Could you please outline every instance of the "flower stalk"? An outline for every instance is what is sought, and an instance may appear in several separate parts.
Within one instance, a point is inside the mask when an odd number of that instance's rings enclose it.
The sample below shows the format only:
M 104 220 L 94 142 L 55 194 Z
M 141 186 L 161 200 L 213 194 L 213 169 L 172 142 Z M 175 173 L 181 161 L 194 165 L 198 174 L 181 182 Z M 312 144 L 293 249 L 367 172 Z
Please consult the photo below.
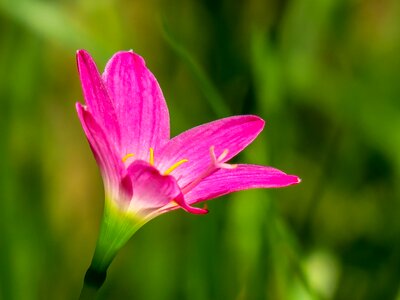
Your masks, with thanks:
M 101 288 L 106 278 L 108 268 L 117 253 L 137 230 L 144 225 L 148 221 L 144 218 L 140 218 L 128 212 L 121 211 L 112 200 L 106 199 L 100 231 L 95 250 L 91 263 L 84 277 L 84 285 L 81 294 L 90 295 L 95 294 L 97 290 Z

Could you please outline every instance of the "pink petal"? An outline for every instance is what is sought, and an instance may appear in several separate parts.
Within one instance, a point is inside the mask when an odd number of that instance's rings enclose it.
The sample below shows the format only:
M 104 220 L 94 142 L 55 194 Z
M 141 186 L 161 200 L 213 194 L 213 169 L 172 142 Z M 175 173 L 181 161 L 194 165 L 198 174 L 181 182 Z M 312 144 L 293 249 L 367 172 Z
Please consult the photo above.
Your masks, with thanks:
M 176 197 L 180 194 L 180 190 L 173 177 L 169 176 L 163 176 L 152 166 L 146 162 L 141 160 L 136 160 L 128 167 L 127 171 L 131 184 L 131 202 L 130 206 L 137 210 L 145 210 L 156 209 L 164 206 L 171 202 Z
M 128 167 L 127 171 L 128 175 L 122 180 L 122 184 L 125 190 L 125 195 L 128 195 L 129 203 L 126 203 L 128 209 L 142 215 L 147 215 L 169 204 L 173 201 L 180 205 L 184 209 L 193 213 L 204 213 L 204 210 L 197 208 L 191 207 L 185 203 L 180 189 L 175 180 L 172 176 L 165 176 L 160 174 L 158 170 L 146 162 L 141 160 L 136 160 Z M 127 177 L 130 180 L 127 182 Z
M 109 138 L 116 143 L 120 143 L 120 135 L 117 117 L 111 101 L 95 64 L 91 56 L 84 50 L 79 50 L 77 53 L 77 62 L 80 79 L 82 86 L 84 98 L 87 105 L 87 109 L 98 124 L 102 127 Z
M 168 141 L 169 137 L 169 116 L 168 109 L 161 90 L 154 76 L 145 65 L 143 58 L 131 51 L 117 53 L 111 58 L 106 67 L 103 75 L 103 79 L 112 100 L 121 126 L 121 136 L 125 154 L 130 153 L 134 153 L 137 159 L 148 160 L 149 154 L 149 148 L 157 149 Z
M 189 160 L 175 169 L 171 173 L 178 181 L 180 187 L 182 188 L 192 181 L 211 165 L 210 147 L 214 145 L 216 155 L 219 156 L 225 149 L 229 150 L 228 155 L 221 161 L 223 162 L 228 160 L 234 156 L 251 143 L 262 130 L 265 122 L 257 116 L 246 115 L 244 116 L 236 116 L 222 119 L 193 128 L 175 137 L 162 149 L 161 153 L 156 156 L 162 157 L 162 161 L 155 162 L 157 166 L 163 173 L 174 164 L 183 159 Z
M 281 171 L 273 168 L 255 165 L 239 165 L 233 169 L 221 169 L 206 178 L 184 196 L 186 200 L 189 204 L 194 204 L 203 201 L 214 198 L 237 191 L 254 188 L 276 188 L 283 187 L 299 183 L 300 179 L 296 176 L 292 175 L 288 175 Z
M 116 150 L 110 143 L 103 130 L 95 120 L 90 112 L 84 107 L 80 103 L 76 103 L 76 107 L 78 115 L 87 138 L 91 147 L 93 153 L 102 173 L 102 174 L 107 191 L 111 191 L 117 187 L 124 167 L 122 161 L 116 154 Z

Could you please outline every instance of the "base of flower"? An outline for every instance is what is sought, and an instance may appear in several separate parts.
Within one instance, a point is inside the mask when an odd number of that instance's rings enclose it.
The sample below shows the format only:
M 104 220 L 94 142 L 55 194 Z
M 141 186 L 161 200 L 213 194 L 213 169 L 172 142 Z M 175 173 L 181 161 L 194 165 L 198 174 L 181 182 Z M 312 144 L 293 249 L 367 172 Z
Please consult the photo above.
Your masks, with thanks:
M 137 230 L 147 222 L 150 218 L 144 218 L 134 215 L 128 211 L 121 210 L 114 202 L 106 198 L 104 213 L 101 225 L 99 237 L 97 241 L 95 251 L 90 266 L 87 271 L 84 278 L 84 282 L 79 300 L 88 299 L 95 299 L 97 293 L 106 280 L 107 270 L 117 253 Z

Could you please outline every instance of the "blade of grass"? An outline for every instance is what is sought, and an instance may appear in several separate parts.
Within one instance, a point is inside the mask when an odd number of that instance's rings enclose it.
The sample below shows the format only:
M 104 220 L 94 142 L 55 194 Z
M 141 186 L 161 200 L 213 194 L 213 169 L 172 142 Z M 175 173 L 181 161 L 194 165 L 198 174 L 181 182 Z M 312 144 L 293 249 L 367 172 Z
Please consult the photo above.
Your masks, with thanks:
M 200 88 L 214 113 L 218 117 L 222 117 L 230 115 L 230 110 L 225 103 L 222 97 L 216 88 L 200 65 L 185 47 L 179 42 L 170 29 L 164 19 L 162 22 L 162 35 L 165 40 L 178 57 L 180 57 L 186 64 L 193 75 L 193 76 L 198 82 Z
M 45 2 L 20 0 L 12 1 L 4 0 L 0 2 L 0 12 L 11 19 L 23 25 L 28 29 L 43 37 L 48 40 L 57 42 L 69 49 L 75 50 L 84 47 L 94 49 L 98 52 L 102 53 L 106 51 L 107 45 L 103 45 L 85 30 L 85 26 L 80 26 L 78 22 L 74 21 L 73 16 L 60 6 L 53 3 Z

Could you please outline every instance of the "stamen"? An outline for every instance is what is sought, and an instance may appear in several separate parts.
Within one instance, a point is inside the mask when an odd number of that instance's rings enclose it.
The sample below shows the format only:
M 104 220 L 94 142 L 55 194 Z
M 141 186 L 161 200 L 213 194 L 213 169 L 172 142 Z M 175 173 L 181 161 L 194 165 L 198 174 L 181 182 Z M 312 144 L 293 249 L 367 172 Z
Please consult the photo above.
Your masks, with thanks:
M 173 165 L 168 169 L 164 172 L 164 175 L 168 175 L 169 174 L 182 164 L 186 162 L 188 162 L 188 160 L 187 159 L 183 159 L 179 161 Z
M 149 161 L 150 165 L 152 165 L 153 167 L 154 163 L 154 149 L 150 147 L 149 152 L 150 150 L 150 156 Z
M 122 158 L 122 162 L 126 162 L 128 159 L 129 158 L 134 156 L 134 154 L 133 153 L 129 153 L 127 154 Z

